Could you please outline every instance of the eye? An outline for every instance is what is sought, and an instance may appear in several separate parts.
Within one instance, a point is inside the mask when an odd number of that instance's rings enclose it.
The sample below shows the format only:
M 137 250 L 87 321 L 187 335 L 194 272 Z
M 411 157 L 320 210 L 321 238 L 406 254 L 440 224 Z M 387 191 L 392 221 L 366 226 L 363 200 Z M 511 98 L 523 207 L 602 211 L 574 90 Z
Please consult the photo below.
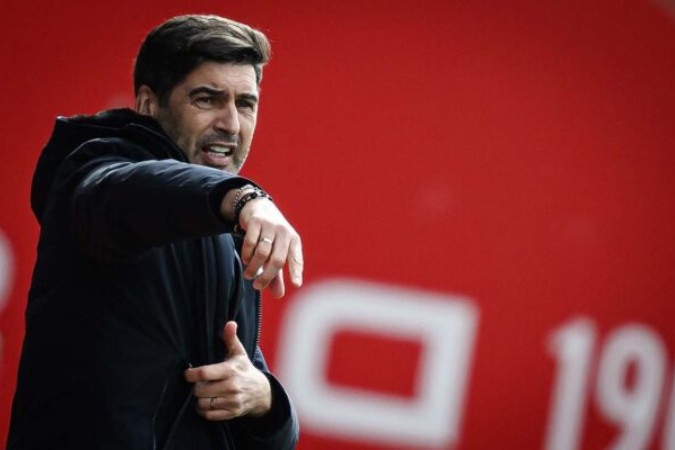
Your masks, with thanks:
M 215 99 L 211 96 L 200 96 L 193 98 L 193 103 L 198 107 L 204 109 L 210 109 L 214 107 L 215 105 Z
M 254 101 L 245 99 L 241 99 L 236 102 L 237 107 L 238 109 L 251 112 L 255 110 L 256 103 Z

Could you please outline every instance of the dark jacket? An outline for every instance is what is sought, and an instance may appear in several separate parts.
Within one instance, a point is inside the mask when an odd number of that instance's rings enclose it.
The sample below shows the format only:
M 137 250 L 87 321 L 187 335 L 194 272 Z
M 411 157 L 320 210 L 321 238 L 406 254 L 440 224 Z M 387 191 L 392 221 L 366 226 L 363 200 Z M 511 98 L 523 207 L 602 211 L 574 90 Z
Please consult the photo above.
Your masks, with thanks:
M 225 192 L 249 181 L 217 170 L 190 164 L 153 119 L 125 110 L 111 110 L 92 117 L 57 118 L 53 135 L 41 155 L 34 176 L 31 203 L 41 227 L 37 258 L 26 313 L 26 328 L 7 448 L 11 450 L 48 449 L 246 449 L 294 449 L 298 431 L 296 415 L 282 386 L 269 374 L 258 345 L 260 297 L 244 277 L 229 224 L 220 217 L 217 208 Z M 253 363 L 269 377 L 273 392 L 273 410 L 263 418 L 242 418 L 221 422 L 206 421 L 195 412 L 190 384 L 183 379 L 184 369 L 219 362 L 227 358 L 221 334 L 226 320 L 238 321 L 238 335 Z

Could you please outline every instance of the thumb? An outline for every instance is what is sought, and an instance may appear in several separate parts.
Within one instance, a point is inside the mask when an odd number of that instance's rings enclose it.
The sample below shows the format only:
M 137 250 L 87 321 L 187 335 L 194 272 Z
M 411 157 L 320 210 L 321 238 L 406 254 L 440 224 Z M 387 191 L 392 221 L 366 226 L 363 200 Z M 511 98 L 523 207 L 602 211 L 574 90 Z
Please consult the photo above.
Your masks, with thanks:
M 237 323 L 234 321 L 228 321 L 225 326 L 223 335 L 225 347 L 228 353 L 228 358 L 237 355 L 242 354 L 246 354 L 245 350 L 243 345 L 237 336 Z

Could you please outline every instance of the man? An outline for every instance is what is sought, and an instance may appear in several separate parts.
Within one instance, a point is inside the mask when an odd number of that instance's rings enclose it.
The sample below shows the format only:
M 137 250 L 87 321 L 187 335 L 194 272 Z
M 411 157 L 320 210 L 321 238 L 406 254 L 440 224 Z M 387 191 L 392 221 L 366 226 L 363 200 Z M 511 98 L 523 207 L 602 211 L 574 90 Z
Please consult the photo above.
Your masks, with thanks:
M 181 16 L 170 20 L 151 31 L 140 48 L 134 71 L 136 110 L 110 110 L 97 115 L 57 119 L 53 135 L 41 155 L 34 175 L 31 202 L 41 227 L 38 255 L 26 312 L 26 328 L 7 449 L 290 449 L 296 446 L 298 428 L 294 408 L 280 383 L 269 373 L 258 344 L 260 321 L 260 290 L 268 288 L 274 296 L 284 296 L 283 266 L 287 266 L 293 285 L 301 286 L 303 262 L 300 238 L 261 187 L 236 175 L 248 155 L 256 123 L 262 67 L 269 59 L 269 44 L 264 35 L 248 26 L 216 16 Z

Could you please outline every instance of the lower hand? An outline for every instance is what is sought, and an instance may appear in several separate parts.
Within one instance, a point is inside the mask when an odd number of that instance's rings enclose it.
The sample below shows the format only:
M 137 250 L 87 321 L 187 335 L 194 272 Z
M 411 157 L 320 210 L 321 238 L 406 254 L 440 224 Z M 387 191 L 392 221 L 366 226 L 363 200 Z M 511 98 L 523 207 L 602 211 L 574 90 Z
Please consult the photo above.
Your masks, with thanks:
M 207 420 L 220 421 L 248 415 L 253 416 L 261 416 L 267 413 L 271 407 L 271 389 L 269 381 L 265 375 L 252 364 L 236 334 L 237 326 L 236 322 L 231 321 L 226 324 L 224 331 L 224 339 L 228 357 L 220 363 L 187 369 L 184 374 L 186 381 L 194 383 L 193 394 L 197 400 L 196 408 L 198 413 Z

